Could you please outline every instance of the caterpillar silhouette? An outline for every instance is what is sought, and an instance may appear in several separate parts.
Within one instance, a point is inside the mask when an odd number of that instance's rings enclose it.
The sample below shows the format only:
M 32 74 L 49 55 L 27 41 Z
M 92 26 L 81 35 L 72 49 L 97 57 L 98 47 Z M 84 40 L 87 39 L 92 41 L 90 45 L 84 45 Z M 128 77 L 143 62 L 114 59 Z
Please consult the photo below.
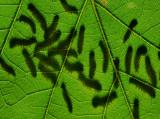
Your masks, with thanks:
M 143 91 L 149 95 L 153 98 L 155 97 L 155 90 L 151 87 L 141 82 L 136 80 L 137 79 L 131 78 L 129 80 L 130 84 L 131 83 L 138 87 Z
M 102 51 L 103 55 L 103 69 L 102 69 L 104 73 L 107 71 L 108 64 L 109 60 L 108 49 L 107 49 L 105 44 L 102 40 L 101 42 L 100 40 L 99 45 Z
M 160 51 L 158 51 L 158 57 L 160 60 Z
M 51 81 L 53 85 L 56 83 L 57 79 L 56 73 L 52 72 L 54 71 L 50 69 L 41 62 L 39 62 L 38 67 L 41 72 L 42 72 L 43 76 L 47 78 Z
M 93 107 L 95 107 L 95 108 L 99 106 L 105 106 L 106 103 L 110 104 L 111 102 L 117 98 L 117 93 L 114 91 L 110 92 L 112 93 L 106 95 L 102 97 L 97 96 L 93 97 L 92 102 Z
M 73 63 L 71 63 L 67 60 L 66 59 L 65 65 L 66 69 L 70 71 L 75 71 L 79 72 L 83 71 L 83 64 L 78 61 Z
M 1 56 L 0 59 L 0 64 L 3 69 L 10 74 L 14 76 L 16 76 L 16 74 L 12 66 L 8 65 Z
M 90 88 L 92 88 L 99 91 L 100 89 L 101 91 L 102 87 L 98 80 L 93 79 L 91 80 L 86 77 L 82 72 L 79 72 L 79 78 L 82 83 L 86 86 Z
M 54 33 L 55 32 L 59 22 L 59 16 L 57 15 L 55 15 L 51 24 L 47 29 L 45 33 L 45 39 L 50 39 L 55 38 L 53 37 Z
M 77 8 L 68 4 L 66 0 L 60 0 L 61 3 L 64 9 L 68 12 L 77 13 L 78 12 Z
M 40 60 L 42 62 L 47 65 L 52 67 L 54 70 L 58 70 L 59 71 L 60 70 L 60 66 L 58 62 L 55 58 L 51 57 L 48 57 L 44 55 L 41 53 L 37 53 L 33 55 Z
M 136 97 L 134 100 L 133 111 L 133 113 L 134 119 L 139 119 L 139 101 Z
M 133 29 L 138 23 L 136 19 L 134 19 L 130 22 L 129 27 L 127 31 L 124 36 L 123 41 L 124 44 L 129 38 L 131 34 L 131 30 L 133 30 Z
M 79 34 L 78 39 L 78 53 L 81 54 L 83 49 L 84 39 L 85 28 L 84 25 L 81 25 Z
M 133 50 L 131 46 L 129 46 L 127 50 L 127 52 L 125 58 L 125 65 L 126 73 L 130 73 L 131 65 L 132 58 L 133 52 Z
M 147 54 L 147 50 L 146 46 L 142 45 L 137 49 L 135 59 L 134 60 L 135 70 L 138 71 L 140 63 L 140 59 L 142 55 L 143 56 Z
M 59 40 L 59 39 L 61 35 L 61 31 L 59 30 L 57 31 L 55 31 L 52 36 L 52 38 L 45 40 L 36 44 L 35 51 L 36 52 L 41 49 L 42 49 L 51 45 L 58 40 Z
M 148 75 L 150 78 L 153 86 L 156 86 L 157 84 L 157 80 L 156 73 L 151 64 L 151 62 L 149 56 L 146 56 L 145 59 L 146 70 Z
M 56 48 L 59 49 L 67 49 L 69 47 L 70 43 L 72 40 L 73 39 L 76 37 L 77 31 L 77 29 L 76 31 L 74 26 L 72 29 L 71 27 L 71 29 L 68 36 L 67 36 L 65 40 L 61 41 Z
M 10 43 L 10 48 L 12 48 L 19 45 L 22 46 L 27 46 L 32 45 L 32 44 L 37 42 L 36 38 L 35 37 L 31 37 L 31 38 L 27 40 L 25 39 L 15 38 L 11 38 Z
M 89 78 L 92 79 L 95 74 L 96 68 L 95 54 L 94 51 L 91 51 L 89 55 Z
M 45 32 L 47 28 L 47 24 L 45 18 L 43 16 L 35 6 L 31 3 L 28 5 L 28 8 L 39 22 L 41 26 L 41 27 Z
M 36 33 L 36 28 L 35 24 L 32 19 L 24 15 L 21 15 L 19 19 L 17 19 L 21 22 L 23 22 L 29 24 L 33 33 Z
M 64 58 L 67 52 L 67 50 L 63 49 L 57 49 L 53 47 L 51 48 L 49 48 L 48 53 L 48 57 L 52 57 L 56 55 L 60 55 Z M 75 52 L 77 51 L 71 48 L 69 51 L 68 56 L 71 56 L 77 58 L 78 56 L 77 52 Z
M 63 83 L 62 82 L 61 86 L 63 94 L 64 99 L 68 107 L 69 112 L 72 113 L 73 109 L 72 102 L 67 89 L 65 84 Z
M 27 64 L 29 69 L 30 69 L 32 76 L 35 77 L 37 76 L 36 67 L 30 55 L 26 49 L 24 48 L 22 52 L 23 55 Z

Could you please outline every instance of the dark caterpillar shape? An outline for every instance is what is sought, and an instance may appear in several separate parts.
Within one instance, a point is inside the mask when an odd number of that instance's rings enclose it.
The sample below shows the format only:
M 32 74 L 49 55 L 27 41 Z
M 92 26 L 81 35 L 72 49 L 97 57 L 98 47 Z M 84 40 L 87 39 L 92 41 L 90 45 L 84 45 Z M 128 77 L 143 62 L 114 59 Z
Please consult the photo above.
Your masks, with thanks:
M 112 102 L 113 100 L 117 98 L 117 93 L 114 91 L 112 91 L 109 96 L 109 94 L 108 94 L 102 97 L 96 96 L 92 99 L 92 103 L 93 107 L 104 106 L 105 106 L 105 105 L 107 102 L 108 99 L 108 104 Z
M 0 64 L 3 69 L 10 74 L 14 76 L 16 76 L 15 70 L 12 68 L 14 67 L 12 67 L 5 62 L 2 58 L 1 56 L 0 59 Z
M 140 59 L 142 55 L 143 56 L 147 54 L 147 50 L 146 46 L 142 45 L 137 49 L 135 59 L 134 60 L 135 70 L 138 71 L 140 63 Z
M 36 67 L 30 55 L 27 50 L 28 49 L 23 49 L 22 53 L 24 57 L 28 67 L 30 70 L 33 77 L 36 77 L 37 76 Z
M 125 34 L 123 39 L 123 43 L 125 43 L 129 38 L 131 34 L 131 31 L 138 23 L 136 19 L 134 19 L 130 22 L 129 27 L 129 28 Z
M 72 113 L 73 109 L 72 102 L 67 89 L 65 84 L 63 82 L 61 85 L 63 96 L 68 108 L 69 112 Z

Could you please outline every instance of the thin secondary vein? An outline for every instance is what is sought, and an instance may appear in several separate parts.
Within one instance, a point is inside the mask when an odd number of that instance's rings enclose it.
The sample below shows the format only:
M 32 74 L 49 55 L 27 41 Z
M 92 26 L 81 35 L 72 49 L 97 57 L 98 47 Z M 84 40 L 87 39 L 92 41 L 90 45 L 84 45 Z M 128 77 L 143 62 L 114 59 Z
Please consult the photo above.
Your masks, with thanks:
M 154 44 L 146 38 L 136 31 L 132 29 L 130 29 L 128 25 L 126 24 L 120 19 L 116 16 L 110 11 L 106 8 L 104 6 L 100 5 L 101 4 L 96 2 L 96 5 L 101 8 L 111 16 L 121 24 L 126 27 L 128 27 L 126 28 L 130 30 L 134 33 L 133 34 L 137 35 L 137 36 L 141 38 L 139 39 L 141 39 L 148 44 L 154 48 L 158 50 L 160 50 L 159 47 Z
M 139 77 L 135 77 L 133 74 L 129 74 L 121 70 L 119 70 L 119 72 L 124 74 L 128 76 L 129 77 L 131 77 L 140 82 L 152 88 L 156 89 L 160 91 L 160 89 L 157 87 L 150 85 L 150 84 L 139 79 L 137 78 Z

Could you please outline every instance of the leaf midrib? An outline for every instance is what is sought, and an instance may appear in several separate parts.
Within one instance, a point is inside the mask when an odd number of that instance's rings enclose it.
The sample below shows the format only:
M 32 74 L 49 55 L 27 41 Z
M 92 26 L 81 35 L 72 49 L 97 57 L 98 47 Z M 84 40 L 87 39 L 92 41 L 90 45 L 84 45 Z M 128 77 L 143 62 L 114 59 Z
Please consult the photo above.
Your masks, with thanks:
M 9 38 L 11 32 L 13 28 L 15 22 L 17 18 L 19 12 L 21 8 L 23 1 L 24 0 L 20 0 L 20 1 L 16 10 L 15 15 L 15 16 L 12 21 L 9 28 L 8 27 L 8 31 L 2 44 L 0 51 L 0 56 L 3 52 L 3 48 L 4 50 L 5 45 L 7 42 Z
M 10 34 L 11 33 L 14 26 L 14 24 L 16 20 L 22 5 L 23 1 L 24 0 L 20 0 L 18 5 L 17 3 L 16 5 L 18 6 L 15 12 L 15 15 L 11 22 L 10 26 L 8 27 L 10 28 L 7 28 L 8 31 L 3 42 L 2 43 L 2 44 L 0 48 L 0 57 L 2 55 L 4 48 L 9 38 Z M 12 63 L 10 64 L 12 64 L 22 71 L 24 72 L 23 68 L 22 70 L 19 66 L 16 66 L 18 65 L 14 63 L 9 60 L 8 61 Z M 0 5 L 4 5 L 6 4 L 2 4 Z M 5 53 L 4 56 L 6 57 Z M 10 3 L 9 5 L 11 5 Z M 7 58 L 8 60 L 8 57 Z
M 100 19 L 97 9 L 95 5 L 96 4 L 95 0 L 91 0 L 91 1 L 95 15 L 98 23 L 99 29 L 100 27 L 100 31 L 102 35 L 102 36 L 107 48 L 109 55 L 110 59 L 113 69 L 115 72 L 117 78 L 120 84 L 121 89 L 124 97 L 125 98 L 125 102 L 126 102 L 128 108 L 131 115 L 131 118 L 134 119 L 133 113 L 131 109 L 130 104 L 125 91 L 121 80 L 118 74 L 118 70 L 117 70 L 115 65 L 113 59 L 112 53 L 110 49 L 111 49 L 109 45 L 108 40 L 103 27 L 101 22 Z M 105 114 L 107 105 L 107 102 L 104 108 L 104 110 L 102 116 L 103 119 L 105 118 Z M 114 84 L 114 82 L 113 82 L 110 89 L 109 90 L 109 94 L 107 95 L 110 95 L 111 92 Z M 109 96 L 107 97 L 109 98 Z M 107 100 L 108 102 L 108 99 Z
M 56 87 L 57 87 L 60 77 L 60 76 L 63 71 L 64 66 L 67 58 L 68 56 L 69 51 L 72 44 L 73 38 L 72 36 L 71 40 L 70 44 L 69 44 L 67 52 L 61 67 L 60 71 L 59 71 L 55 85 L 53 85 L 49 98 L 49 101 L 48 101 L 44 115 L 44 117 L 42 118 L 46 119 L 46 117 L 48 113 L 49 106 L 51 102 L 52 97 L 54 93 Z M 83 12 L 88 1 L 89 0 L 84 0 L 84 2 L 81 8 L 81 10 L 77 18 L 77 20 L 75 24 L 75 29 L 73 33 L 74 35 L 76 28 L 77 30 L 77 28 L 79 24 L 79 22 L 83 13 Z

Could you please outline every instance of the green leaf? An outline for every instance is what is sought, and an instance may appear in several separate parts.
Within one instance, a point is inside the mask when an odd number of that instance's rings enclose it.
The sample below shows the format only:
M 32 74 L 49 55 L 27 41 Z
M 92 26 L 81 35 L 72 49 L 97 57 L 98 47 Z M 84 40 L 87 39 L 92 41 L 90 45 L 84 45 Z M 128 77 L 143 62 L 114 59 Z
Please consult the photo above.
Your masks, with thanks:
M 160 88 L 159 77 L 159 61 L 160 57 L 159 46 L 159 8 L 160 2 L 156 0 L 149 1 L 139 0 L 74 0 L 0 0 L 0 90 L 0 118 L 3 119 L 89 119 L 160 119 L 159 112 L 160 108 L 159 104 L 160 96 L 159 92 Z

